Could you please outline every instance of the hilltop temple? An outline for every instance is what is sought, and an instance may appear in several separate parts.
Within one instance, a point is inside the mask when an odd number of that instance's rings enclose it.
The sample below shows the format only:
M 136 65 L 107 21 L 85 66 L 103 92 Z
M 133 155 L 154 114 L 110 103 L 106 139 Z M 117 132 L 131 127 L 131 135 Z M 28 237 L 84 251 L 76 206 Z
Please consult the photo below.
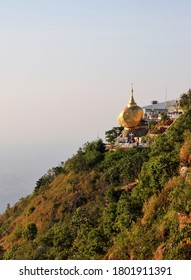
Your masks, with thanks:
M 143 119 L 143 109 L 137 105 L 137 104 L 134 99 L 133 92 L 133 87 L 132 87 L 130 100 L 128 104 L 126 106 L 121 112 L 118 117 L 118 122 L 120 126 L 124 128 L 121 135 L 120 135 L 118 140 L 123 139 L 127 139 L 125 140 L 129 142 L 133 140 L 131 139 L 138 138 L 144 136 L 148 133 L 148 123 L 144 120 Z

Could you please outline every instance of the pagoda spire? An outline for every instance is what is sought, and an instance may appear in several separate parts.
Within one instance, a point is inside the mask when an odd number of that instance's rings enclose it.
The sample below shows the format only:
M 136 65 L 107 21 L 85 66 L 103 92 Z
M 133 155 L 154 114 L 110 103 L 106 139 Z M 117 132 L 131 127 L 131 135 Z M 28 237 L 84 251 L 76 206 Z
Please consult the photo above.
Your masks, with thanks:
M 133 81 L 131 84 L 131 89 L 132 97 L 134 92 L 133 87 Z
M 136 102 L 135 102 L 133 94 L 134 94 L 133 86 L 133 82 L 131 85 L 131 95 L 130 100 L 127 106 L 130 107 L 137 106 Z

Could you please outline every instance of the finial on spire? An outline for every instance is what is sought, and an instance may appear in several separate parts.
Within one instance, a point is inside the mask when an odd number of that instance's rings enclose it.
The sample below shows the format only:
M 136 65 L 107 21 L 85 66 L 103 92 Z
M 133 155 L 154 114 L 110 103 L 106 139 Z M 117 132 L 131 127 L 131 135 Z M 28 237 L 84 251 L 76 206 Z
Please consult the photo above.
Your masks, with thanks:
M 133 81 L 131 84 L 131 95 L 130 100 L 127 106 L 128 107 L 132 107 L 137 106 L 137 105 L 134 99 L 133 92 L 134 94 L 133 85 Z
M 133 88 L 133 81 L 131 84 L 131 91 L 133 97 L 133 91 L 134 93 Z

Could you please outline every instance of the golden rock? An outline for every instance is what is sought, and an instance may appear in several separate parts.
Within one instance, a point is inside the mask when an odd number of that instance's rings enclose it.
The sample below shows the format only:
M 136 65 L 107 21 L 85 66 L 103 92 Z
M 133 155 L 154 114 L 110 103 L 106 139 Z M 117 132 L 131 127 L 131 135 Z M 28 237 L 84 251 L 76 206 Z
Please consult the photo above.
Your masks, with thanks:
M 130 129 L 135 128 L 139 125 L 140 122 L 143 117 L 143 109 L 137 105 L 134 99 L 133 94 L 133 88 L 132 90 L 132 94 L 129 102 L 126 107 L 122 110 L 118 117 L 118 123 L 123 127 L 126 129 Z

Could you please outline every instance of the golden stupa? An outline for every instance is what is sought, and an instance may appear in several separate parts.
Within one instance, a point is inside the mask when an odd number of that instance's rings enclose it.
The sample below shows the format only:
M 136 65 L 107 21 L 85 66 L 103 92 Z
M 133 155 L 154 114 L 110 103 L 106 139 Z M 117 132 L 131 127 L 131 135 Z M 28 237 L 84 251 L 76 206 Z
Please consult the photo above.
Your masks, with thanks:
M 118 117 L 118 122 L 120 125 L 121 126 L 128 130 L 131 129 L 136 129 L 141 121 L 143 117 L 143 109 L 137 105 L 134 99 L 133 94 L 133 87 L 131 92 L 132 92 L 130 100 L 126 107 L 122 110 Z

